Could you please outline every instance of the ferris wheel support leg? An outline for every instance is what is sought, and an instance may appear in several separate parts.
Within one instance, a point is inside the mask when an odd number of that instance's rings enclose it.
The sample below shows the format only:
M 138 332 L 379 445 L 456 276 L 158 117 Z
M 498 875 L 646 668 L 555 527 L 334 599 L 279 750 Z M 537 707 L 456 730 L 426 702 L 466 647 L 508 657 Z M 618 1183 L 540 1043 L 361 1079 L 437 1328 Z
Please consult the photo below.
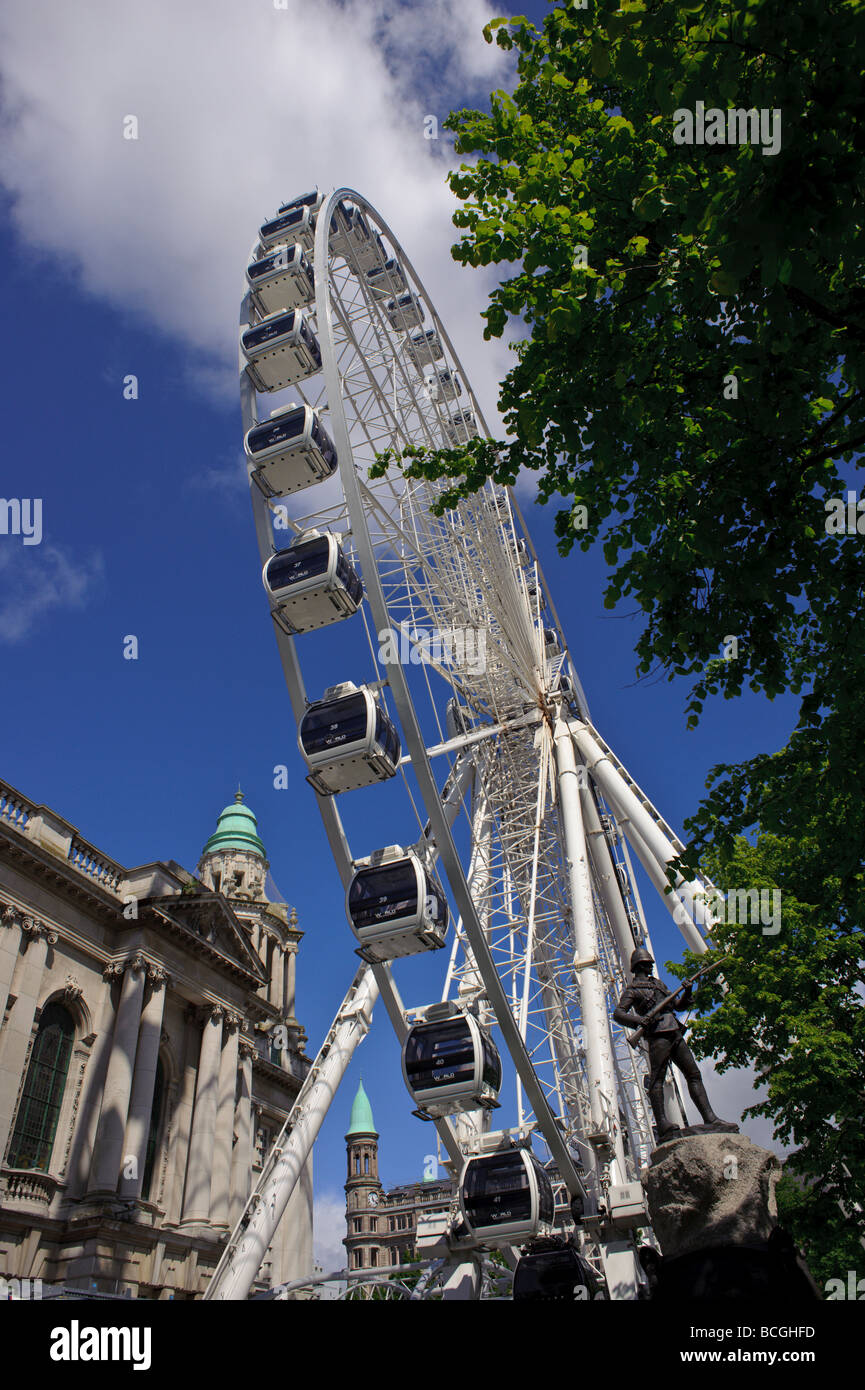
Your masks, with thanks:
M 597 1135 L 608 1134 L 611 1153 L 609 1176 L 611 1183 L 625 1182 L 627 1177 L 617 1099 L 618 1092 L 603 979 L 601 975 L 588 852 L 580 798 L 580 782 L 573 738 L 565 720 L 557 720 L 554 730 L 555 755 L 560 810 L 570 884 L 575 942 L 575 971 L 579 985 L 592 1118 Z M 629 1242 L 617 1239 L 610 1241 L 601 1237 L 600 1245 L 605 1274 L 612 1299 L 636 1300 L 639 1282 L 635 1249 Z
M 691 949 L 702 952 L 706 950 L 706 944 L 693 917 L 688 911 L 689 899 L 684 895 L 684 884 L 674 893 L 666 892 L 669 882 L 666 869 L 631 822 L 623 819 L 622 826 L 624 833 L 674 921 Z
M 636 943 L 618 886 L 617 876 L 592 792 L 588 786 L 582 786 L 580 792 L 587 844 L 605 909 L 614 931 L 619 957 L 623 970 L 628 970 L 631 955 Z
M 481 1266 L 477 1260 L 470 1259 L 453 1266 L 449 1274 L 441 1280 L 443 1301 L 470 1301 L 479 1299 L 481 1288 Z
M 582 1026 L 584 1031 L 592 1122 L 597 1134 L 607 1131 L 623 1181 L 625 1172 L 621 1133 L 615 1100 L 617 1094 L 612 1045 L 600 961 L 587 847 L 580 802 L 579 778 L 573 741 L 566 722 L 558 720 L 554 732 L 557 779 L 572 904 L 575 953 L 575 973 L 579 984 Z
M 641 1283 L 637 1273 L 637 1258 L 633 1245 L 626 1241 L 620 1240 L 607 1243 L 602 1250 L 605 1276 L 611 1301 L 634 1301 L 638 1300 Z
M 571 721 L 570 728 L 591 776 L 613 807 L 628 837 L 655 884 L 660 885 L 654 869 L 660 868 L 665 888 L 667 885 L 666 866 L 678 857 L 678 851 L 639 800 L 581 721 Z M 702 920 L 708 930 L 712 919 L 699 899 L 704 890 L 698 880 L 689 883 L 678 873 L 675 894 L 662 894 L 690 949 L 702 953 L 708 949 L 707 943 L 695 924 L 695 920 Z
M 356 1048 L 368 1032 L 379 988 L 371 968 L 358 973 L 323 1045 L 283 1129 L 266 1162 L 265 1168 L 205 1293 L 204 1301 L 241 1300 L 246 1298 L 320 1130 L 330 1104 Z

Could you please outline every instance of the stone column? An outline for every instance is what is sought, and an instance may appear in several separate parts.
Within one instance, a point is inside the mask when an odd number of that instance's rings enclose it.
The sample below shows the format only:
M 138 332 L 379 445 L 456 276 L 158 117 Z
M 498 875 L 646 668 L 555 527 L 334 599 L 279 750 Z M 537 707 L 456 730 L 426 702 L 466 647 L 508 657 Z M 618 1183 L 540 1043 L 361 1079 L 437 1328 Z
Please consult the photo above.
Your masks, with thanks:
M 120 1192 L 124 1197 L 137 1198 L 141 1195 L 146 1159 L 146 1153 L 150 1124 L 166 994 L 169 975 L 159 966 L 148 966 L 146 973 L 150 991 L 149 999 L 143 1009 L 122 1155 Z M 127 1165 L 133 1168 L 134 1176 L 124 1176 Z M 135 1165 L 128 1164 L 133 1157 Z
M 112 1001 L 112 983 L 123 978 L 123 967 L 113 963 L 103 969 L 103 983 L 99 999 L 95 1034 L 90 1036 L 94 1051 L 86 1074 L 84 1091 L 81 1100 L 79 1119 L 74 1131 L 70 1167 L 70 1192 L 77 1196 L 86 1192 L 89 1188 L 103 1089 L 111 1052 L 111 1037 L 113 1030 L 115 1012 Z
M 27 943 L 24 955 L 19 954 L 13 970 L 9 991 L 15 998 L 0 1043 L 0 1159 L 5 1156 L 14 1114 L 28 1056 L 36 1011 L 41 993 L 48 947 L 57 941 L 57 933 L 45 924 L 30 917 L 24 917 L 21 923 L 21 936 Z
M 183 1025 L 178 1053 L 179 1078 L 178 1097 L 168 1163 L 169 1175 L 168 1186 L 164 1201 L 166 1224 L 177 1225 L 182 1217 L 184 1188 L 192 1123 L 197 1072 L 197 1062 L 200 1050 L 200 1026 L 193 1006 L 187 1006 L 183 1018 Z
M 272 963 L 273 983 L 273 991 L 272 1000 L 282 1016 L 285 1000 L 285 956 L 281 943 L 275 939 L 274 943 Z
M 223 1026 L 223 1009 L 217 1005 L 206 1007 L 201 1041 L 193 1118 L 188 1159 L 182 1223 L 209 1221 L 211 1180 L 221 1046 Z
M 289 917 L 289 925 L 292 934 L 287 944 L 287 974 L 285 1008 L 286 1016 L 290 1019 L 295 1020 L 297 952 L 301 935 L 298 931 L 298 919 L 296 910 L 292 908 Z
M 265 968 L 267 977 L 266 998 L 272 1004 L 277 1004 L 274 974 L 274 956 L 276 952 L 276 944 L 274 939 L 269 933 L 265 939 Z
M 285 1002 L 285 1014 L 290 1020 L 295 1018 L 296 968 L 297 954 L 295 949 L 289 947 L 286 954 L 287 980 Z
M 142 956 L 137 955 L 127 962 L 115 1022 L 90 1175 L 89 1193 L 116 1192 L 121 1172 L 124 1140 L 129 1109 L 146 974 L 146 964 Z
M 252 1070 L 255 1047 L 251 1039 L 242 1036 L 239 1040 L 240 1062 L 240 1091 L 235 1110 L 234 1125 L 237 1136 L 233 1154 L 231 1178 L 231 1211 L 230 1220 L 232 1227 L 236 1224 L 251 1190 L 251 1170 L 253 1150 L 252 1107 Z
M 13 976 L 20 952 L 23 915 L 10 905 L 4 905 L 0 911 L 0 1027 L 3 1019 Z
M 228 1227 L 236 1091 L 237 1085 L 240 1017 L 228 1014 L 224 1026 L 224 1042 L 220 1060 L 215 1134 L 210 1199 L 210 1212 L 212 1224 Z

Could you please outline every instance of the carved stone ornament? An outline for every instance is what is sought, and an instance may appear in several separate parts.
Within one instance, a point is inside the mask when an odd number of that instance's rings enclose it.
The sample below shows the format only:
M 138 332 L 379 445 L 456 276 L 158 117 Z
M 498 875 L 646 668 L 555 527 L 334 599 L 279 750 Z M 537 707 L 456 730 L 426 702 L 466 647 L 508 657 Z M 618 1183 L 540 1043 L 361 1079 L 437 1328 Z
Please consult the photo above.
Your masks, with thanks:
M 43 937 L 48 945 L 55 945 L 59 937 L 56 930 L 37 918 L 28 915 L 23 917 L 21 924 L 22 933 L 33 941 Z

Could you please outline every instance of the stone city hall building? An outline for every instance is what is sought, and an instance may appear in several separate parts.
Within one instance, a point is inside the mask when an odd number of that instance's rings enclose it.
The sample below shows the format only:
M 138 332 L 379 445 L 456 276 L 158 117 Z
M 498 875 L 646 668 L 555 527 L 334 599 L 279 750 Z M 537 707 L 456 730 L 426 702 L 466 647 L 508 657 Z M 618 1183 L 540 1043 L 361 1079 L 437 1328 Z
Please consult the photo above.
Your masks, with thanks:
M 0 1278 L 36 1278 L 88 1292 L 155 1298 L 199 1298 L 309 1068 L 304 1033 L 295 1016 L 295 965 L 301 937 L 295 912 L 268 898 L 268 863 L 255 818 L 240 794 L 221 814 L 194 876 L 172 860 L 126 869 L 81 838 L 69 823 L 0 780 Z M 312 1273 L 312 1175 L 310 1158 L 266 1257 L 256 1288 Z

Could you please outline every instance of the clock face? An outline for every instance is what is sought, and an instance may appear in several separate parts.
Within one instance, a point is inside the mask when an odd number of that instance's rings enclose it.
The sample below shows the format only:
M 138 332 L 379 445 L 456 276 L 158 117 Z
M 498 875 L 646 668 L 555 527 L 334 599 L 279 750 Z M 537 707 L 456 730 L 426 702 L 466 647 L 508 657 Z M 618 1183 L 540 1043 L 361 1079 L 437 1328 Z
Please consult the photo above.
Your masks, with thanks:
M 369 1206 L 374 1207 L 378 1205 L 380 1198 L 378 1192 L 373 1191 L 368 1194 L 367 1202 Z

